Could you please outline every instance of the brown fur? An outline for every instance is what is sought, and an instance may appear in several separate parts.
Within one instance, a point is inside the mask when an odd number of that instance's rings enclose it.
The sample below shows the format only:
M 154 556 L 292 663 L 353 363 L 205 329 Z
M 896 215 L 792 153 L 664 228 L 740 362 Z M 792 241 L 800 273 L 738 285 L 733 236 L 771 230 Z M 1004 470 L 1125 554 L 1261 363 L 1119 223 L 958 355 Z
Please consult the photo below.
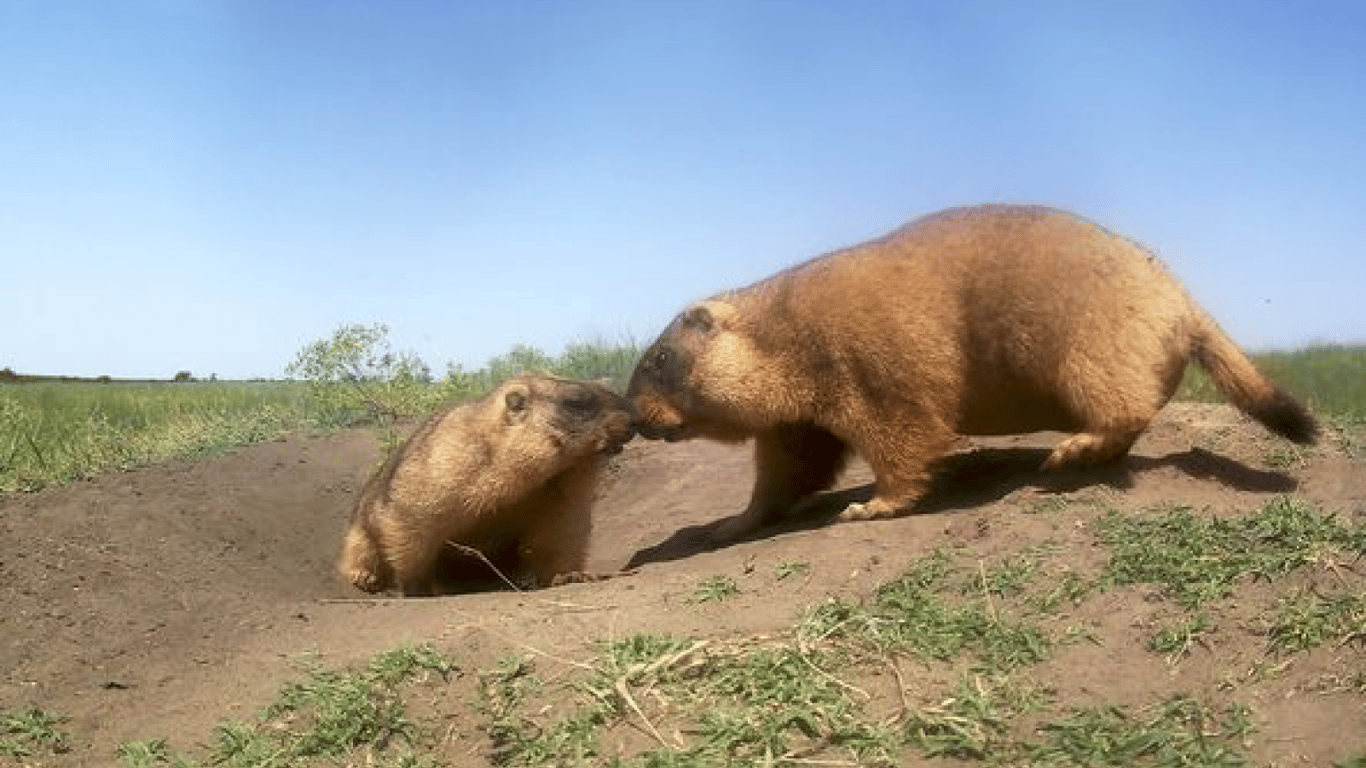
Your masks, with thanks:
M 535 375 L 513 377 L 480 400 L 448 408 L 430 418 L 375 472 L 359 496 L 338 566 L 343 578 L 364 591 L 375 592 L 396 587 L 406 594 L 430 594 L 451 577 L 445 566 L 457 559 L 452 544 L 473 548 L 521 584 L 539 586 L 575 577 L 584 567 L 591 526 L 590 511 L 602 454 L 616 451 L 633 436 L 627 402 L 604 386 Z M 489 573 L 487 566 L 466 560 L 460 574 Z
M 1065 212 L 1041 207 L 985 206 L 954 209 L 924 217 L 881 239 L 806 262 L 759 283 L 700 302 L 681 313 L 644 354 L 627 390 L 643 437 L 677 440 L 700 436 L 729 441 L 756 439 L 757 479 L 748 510 L 721 530 L 724 538 L 751 530 L 808 495 L 831 485 L 851 450 L 868 461 L 876 477 L 876 497 L 847 507 L 841 519 L 888 517 L 907 511 L 926 488 L 930 463 L 949 449 L 956 435 L 995 435 L 1048 430 L 1071 432 L 1044 462 L 1047 469 L 1120 460 L 1177 388 L 1189 358 L 1199 362 L 1233 403 L 1275 432 L 1297 442 L 1314 442 L 1318 427 L 1304 408 L 1265 379 L 1154 256 L 1136 244 Z

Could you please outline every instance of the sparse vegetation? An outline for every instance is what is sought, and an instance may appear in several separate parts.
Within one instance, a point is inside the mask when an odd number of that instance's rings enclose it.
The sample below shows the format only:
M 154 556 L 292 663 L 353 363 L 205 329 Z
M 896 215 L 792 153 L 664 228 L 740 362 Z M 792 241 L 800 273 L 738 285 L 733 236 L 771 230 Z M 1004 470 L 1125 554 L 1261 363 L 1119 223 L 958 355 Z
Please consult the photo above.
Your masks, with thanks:
M 719 602 L 739 594 L 738 586 L 732 577 L 725 575 L 715 575 L 704 580 L 700 583 L 693 598 L 694 602 L 702 603 Z
M 1241 578 L 1271 579 L 1304 565 L 1343 563 L 1366 556 L 1366 530 L 1344 527 L 1332 513 L 1321 513 L 1303 501 L 1280 496 L 1249 517 L 1227 518 L 1196 514 L 1189 507 L 1170 507 L 1151 517 L 1111 513 L 1097 521 L 1098 533 L 1114 550 L 1104 581 L 1111 584 L 1154 583 L 1184 607 L 1192 608 L 1229 594 Z
M 12 759 L 21 765 L 67 752 L 69 735 L 61 728 L 61 717 L 38 707 L 29 707 L 13 711 L 0 711 L 0 758 Z
M 284 685 L 275 701 L 255 723 L 223 722 L 219 727 L 203 761 L 174 752 L 164 738 L 121 744 L 119 754 L 126 767 L 226 765 L 232 768 L 255 768 L 259 766 L 300 766 L 359 757 L 364 764 L 403 766 L 435 765 L 418 759 L 419 752 L 434 736 L 409 717 L 403 696 L 409 686 L 436 678 L 445 680 L 455 668 L 429 646 L 403 647 L 377 656 L 363 669 L 346 671 L 329 670 L 312 663 L 305 665 L 306 679 Z

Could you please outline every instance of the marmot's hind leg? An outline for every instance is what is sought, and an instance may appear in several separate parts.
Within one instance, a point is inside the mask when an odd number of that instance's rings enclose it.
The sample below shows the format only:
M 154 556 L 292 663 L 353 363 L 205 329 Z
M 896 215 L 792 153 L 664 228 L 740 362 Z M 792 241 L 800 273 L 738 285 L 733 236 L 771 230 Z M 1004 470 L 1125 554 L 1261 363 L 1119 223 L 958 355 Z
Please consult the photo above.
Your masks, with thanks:
M 1185 366 L 1184 358 L 1171 358 L 1161 367 L 1110 370 L 1107 378 L 1093 372 L 1096 368 L 1105 369 L 1104 362 L 1090 365 L 1091 374 L 1076 376 L 1062 386 L 1061 399 L 1072 413 L 1078 428 L 1076 433 L 1064 439 L 1057 445 L 1043 465 L 1044 471 L 1054 471 L 1069 467 L 1102 465 L 1122 460 L 1173 394 L 1180 382 Z
M 1123 459 L 1146 427 L 1146 421 L 1141 427 L 1106 431 L 1090 431 L 1071 435 L 1063 440 L 1057 445 L 1043 464 L 1044 471 L 1056 471 L 1068 467 L 1092 466 L 1110 463 Z

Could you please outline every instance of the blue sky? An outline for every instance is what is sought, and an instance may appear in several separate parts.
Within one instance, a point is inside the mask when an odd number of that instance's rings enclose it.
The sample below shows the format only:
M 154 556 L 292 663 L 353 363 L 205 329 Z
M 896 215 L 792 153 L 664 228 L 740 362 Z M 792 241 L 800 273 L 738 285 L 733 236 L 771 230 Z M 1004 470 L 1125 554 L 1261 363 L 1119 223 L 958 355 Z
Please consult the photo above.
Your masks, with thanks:
M 473 368 L 523 342 L 555 354 L 575 339 L 650 339 L 685 303 L 765 276 L 800 259 L 880 235 L 915 216 L 963 203 L 1038 202 L 1071 209 L 1154 247 L 1237 341 L 1251 349 L 1290 348 L 1314 342 L 1366 342 L 1366 244 L 1366 4 L 1355 2 L 905 2 L 738 0 L 714 2 L 215 0 L 0 0 L 0 265 L 0 364 L 24 373 L 168 377 L 181 370 L 227 378 L 278 377 L 299 348 L 347 323 L 387 323 L 395 346 L 418 353 L 439 373 L 449 361 Z

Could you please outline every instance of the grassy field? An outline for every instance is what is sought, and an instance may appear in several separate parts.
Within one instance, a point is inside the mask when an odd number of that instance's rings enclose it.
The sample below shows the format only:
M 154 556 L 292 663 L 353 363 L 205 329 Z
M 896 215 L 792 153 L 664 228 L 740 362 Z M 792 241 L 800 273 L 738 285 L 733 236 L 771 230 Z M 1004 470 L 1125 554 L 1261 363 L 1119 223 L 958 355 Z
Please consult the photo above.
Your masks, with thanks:
M 295 383 L 195 382 L 134 383 L 42 382 L 0 385 L 0 492 L 29 491 L 99 473 L 170 459 L 197 455 L 231 446 L 259 442 L 314 423 L 305 390 Z
M 639 353 L 635 345 L 571 344 L 558 358 L 520 344 L 474 371 L 452 366 L 445 377 L 398 375 L 357 380 L 341 378 L 243 382 L 91 381 L 51 378 L 0 383 L 0 493 L 30 491 L 102 473 L 264 441 L 296 430 L 321 430 L 361 423 L 375 424 L 391 439 L 393 422 L 422 416 L 447 403 L 477 397 L 514 372 L 537 369 L 576 379 L 606 379 L 622 390 Z
M 576 379 L 607 380 L 622 391 L 641 350 L 633 343 L 574 343 L 557 357 L 520 344 L 476 371 L 451 366 L 444 377 L 411 374 L 411 368 L 399 368 L 397 374 L 356 377 L 316 376 L 276 382 L 129 382 L 37 381 L 0 384 L 0 493 L 33 490 L 99 473 L 271 439 L 290 431 L 362 423 L 376 424 L 393 441 L 392 422 L 428 414 L 441 405 L 478 396 L 515 371 L 541 370 Z M 1258 366 L 1321 414 L 1354 424 L 1366 419 L 1366 347 L 1323 346 L 1292 352 L 1255 355 Z M 1203 373 L 1191 367 L 1178 398 L 1192 400 L 1222 400 Z

